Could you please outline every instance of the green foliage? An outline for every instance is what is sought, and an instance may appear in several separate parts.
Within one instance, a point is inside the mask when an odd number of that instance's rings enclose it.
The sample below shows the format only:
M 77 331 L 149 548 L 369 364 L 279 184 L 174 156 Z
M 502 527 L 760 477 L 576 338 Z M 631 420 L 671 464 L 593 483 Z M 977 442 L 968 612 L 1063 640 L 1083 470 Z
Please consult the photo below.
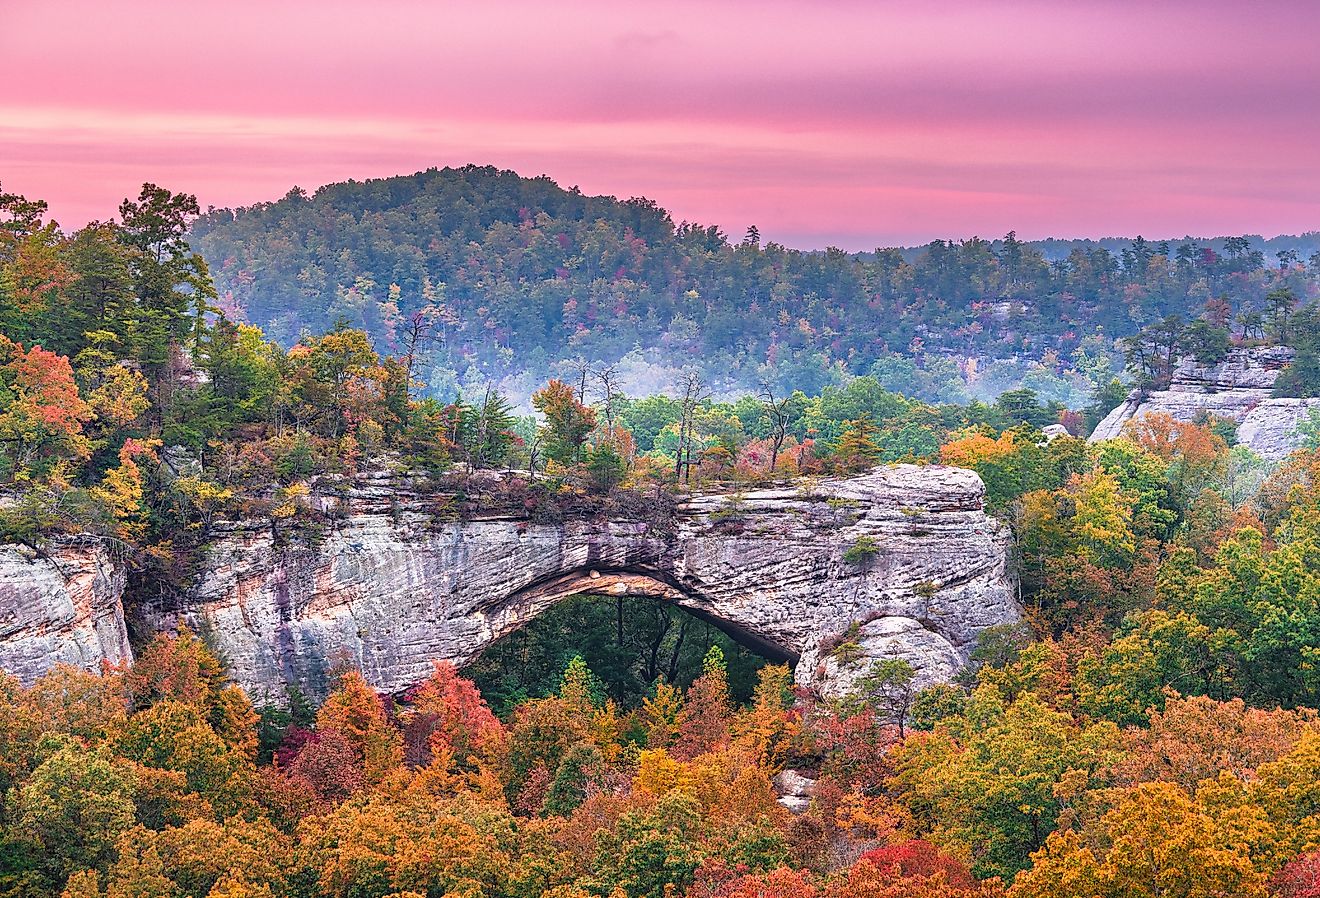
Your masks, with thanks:
M 899 726 L 901 732 L 909 715 L 916 691 L 913 685 L 916 671 L 907 660 L 896 658 L 887 658 L 874 661 L 864 676 L 859 679 L 853 698 L 874 709 L 882 719 Z
M 14 822 L 23 847 L 30 855 L 28 863 L 56 882 L 79 870 L 104 866 L 113 857 L 116 843 L 134 824 L 136 809 L 133 799 L 134 787 L 133 777 L 107 750 L 88 752 L 76 744 L 68 743 L 53 751 L 32 773 L 14 797 L 17 816 Z
M 1132 241 L 1119 254 L 1078 244 L 1055 266 L 1019 240 L 934 242 L 920 253 L 809 254 L 672 221 L 652 203 L 593 198 L 491 170 L 469 169 L 343 186 L 197 222 L 196 199 L 149 185 L 121 208 L 123 221 L 65 234 L 44 219 L 44 204 L 0 193 L 0 535 L 39 551 L 55 536 L 92 533 L 132 561 L 134 588 L 182 594 L 217 519 L 266 516 L 278 544 L 316 539 L 360 474 L 385 468 L 433 491 L 437 518 L 495 506 L 538 520 L 622 510 L 651 519 L 666 487 L 729 488 L 721 530 L 748 527 L 742 497 L 755 482 L 856 471 L 881 462 L 942 460 L 980 474 L 988 508 L 1010 525 L 1025 622 L 984 629 L 958 682 L 914 689 L 920 672 L 902 658 L 868 659 L 861 620 L 821 647 L 823 664 L 861 673 L 852 700 L 827 702 L 673 604 L 623 595 L 569 600 L 488 649 L 470 671 L 508 724 L 448 665 L 404 695 L 380 696 L 360 672 L 344 670 L 318 712 L 299 694 L 258 713 L 226 676 L 226 662 L 187 630 L 137 646 L 134 665 L 93 673 L 60 667 L 27 688 L 0 674 L 0 894 L 49 898 L 497 895 L 710 896 L 998 895 L 941 850 L 1010 882 L 1010 896 L 1141 894 L 1154 876 L 1168 893 L 1261 895 L 1305 880 L 1314 858 L 1320 688 L 1320 417 L 1303 425 L 1308 447 L 1273 467 L 1231 442 L 1228 424 L 1150 416 L 1100 445 L 1040 431 L 1057 422 L 1080 434 L 1079 395 L 1092 422 L 1124 397 L 1107 334 L 1122 335 L 1139 389 L 1161 387 L 1182 358 L 1212 365 L 1232 343 L 1289 342 L 1297 352 L 1277 384 L 1281 396 L 1320 390 L 1320 330 L 1312 268 L 1265 269 L 1250 239 L 1229 237 L 1215 252 Z M 647 368 L 633 345 L 662 346 L 683 359 L 689 399 L 629 398 L 587 358 L 624 358 L 630 377 Z M 515 418 L 511 402 L 490 388 L 446 403 L 440 390 L 485 382 L 482 373 L 543 375 L 571 350 L 580 367 L 534 394 L 539 417 Z M 817 779 L 800 814 L 782 808 L 771 778 L 791 767 Z M 701 374 L 762 387 L 758 395 L 716 401 Z M 220 291 L 285 343 L 216 311 Z M 864 535 L 841 554 L 847 564 L 867 565 L 881 545 Z M 224 259 L 218 292 L 192 242 Z M 909 507 L 897 522 L 917 537 L 930 511 Z M 935 580 L 914 581 L 914 598 L 937 603 Z M 476 473 L 509 465 L 532 467 L 527 478 Z M 953 357 L 1001 359 L 976 370 Z M 1182 319 L 1194 296 L 1205 315 Z
M 880 547 L 873 537 L 861 535 L 844 551 L 842 558 L 846 563 L 860 566 L 866 564 L 879 553 Z
M 576 745 L 564 755 L 556 772 L 543 806 L 544 813 L 566 817 L 586 799 L 588 780 L 594 769 L 602 763 L 601 753 L 594 745 Z
M 587 451 L 586 468 L 590 488 L 597 493 L 608 493 L 622 482 L 627 473 L 627 463 L 619 454 L 613 445 L 605 443 Z
M 1274 395 L 1282 397 L 1314 397 L 1320 394 L 1320 304 L 1313 302 L 1297 311 L 1291 320 L 1289 341 L 1295 352 L 1292 362 L 1279 376 L 1274 385 Z
M 576 358 L 625 363 L 661 379 L 665 366 L 701 365 L 702 373 L 754 388 L 765 380 L 781 393 L 847 390 L 849 376 L 874 375 L 875 387 L 934 403 L 965 403 L 970 391 L 957 359 L 1027 359 L 993 393 L 1031 384 L 1079 401 L 1095 384 L 1096 358 L 1115 352 L 1112 340 L 1147 330 L 1152 361 L 1163 357 L 1168 334 L 1155 337 L 1155 329 L 1216 297 L 1227 315 L 1266 312 L 1265 295 L 1282 284 L 1294 284 L 1300 297 L 1315 289 L 1312 269 L 1268 269 L 1257 238 L 1158 244 L 1130 241 L 937 240 L 918 250 L 887 248 L 864 254 L 795 251 L 769 241 L 731 243 L 718 228 L 679 224 L 653 202 L 586 196 L 550 181 L 472 165 L 386 179 L 328 185 L 312 195 L 294 192 L 277 202 L 209 213 L 194 225 L 192 241 L 215 263 L 216 284 L 277 340 L 289 346 L 303 330 L 323 331 L 345 314 L 383 345 L 398 338 L 399 322 L 425 308 L 444 307 L 446 338 L 433 354 L 440 378 L 455 379 L 475 362 L 485 380 L 530 372 L 539 381 L 558 373 L 557 363 Z M 852 395 L 831 396 L 828 413 L 846 421 L 868 414 L 876 421 L 893 415 L 869 384 Z M 646 453 L 665 422 L 651 420 L 637 442 Z
M 624 707 L 636 707 L 651 692 L 656 679 L 686 687 L 701 674 L 707 651 L 718 646 L 727 667 L 733 700 L 745 701 L 751 696 L 763 658 L 737 644 L 726 635 L 669 604 L 637 597 L 587 596 L 569 599 L 487 648 L 467 672 L 498 712 L 506 715 L 521 700 L 544 697 L 556 690 L 566 666 L 579 654 L 593 675 L 592 693 L 597 704 L 608 697 Z
M 964 717 L 952 718 L 937 728 L 933 736 L 904 746 L 897 761 L 902 801 L 933 824 L 938 838 L 967 846 L 972 852 L 974 873 L 1009 877 L 1028 866 L 1031 853 L 1039 849 L 1057 824 L 1064 802 L 1060 787 L 1068 779 L 1073 789 L 1098 773 L 1117 747 L 1118 731 L 1110 724 L 1081 729 L 1068 715 L 1051 709 L 1030 693 L 1007 704 L 984 686 L 973 695 Z

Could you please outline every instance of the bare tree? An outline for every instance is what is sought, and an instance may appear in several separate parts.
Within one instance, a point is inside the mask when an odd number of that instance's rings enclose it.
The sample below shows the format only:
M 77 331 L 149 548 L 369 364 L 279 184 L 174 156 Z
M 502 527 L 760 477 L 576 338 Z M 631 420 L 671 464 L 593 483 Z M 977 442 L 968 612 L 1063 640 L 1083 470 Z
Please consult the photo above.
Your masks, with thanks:
M 578 384 L 578 403 L 586 405 L 586 393 L 587 383 L 593 372 L 590 363 L 580 356 L 579 358 L 565 362 L 567 369 L 572 372 L 573 378 Z
M 763 381 L 760 386 L 760 395 L 771 428 L 770 435 L 772 447 L 772 454 L 770 462 L 770 472 L 772 477 L 776 469 L 778 457 L 786 438 L 789 419 L 788 408 L 788 395 L 776 400 L 772 386 L 767 382 Z
M 528 444 L 528 469 L 529 479 L 535 480 L 541 445 L 541 436 L 539 428 L 534 431 L 532 438 Z
M 710 391 L 698 372 L 688 368 L 680 377 L 679 386 L 682 392 L 679 440 L 675 464 L 675 476 L 687 484 L 690 480 L 690 472 L 693 462 L 695 435 L 694 429 L 696 411 L 705 400 L 709 398 Z
M 617 369 L 617 365 L 609 365 L 594 371 L 595 378 L 599 382 L 604 403 L 604 410 L 605 420 L 608 431 L 612 433 L 614 428 L 615 404 L 621 394 Z
M 403 337 L 405 351 L 404 358 L 407 380 L 408 398 L 412 399 L 412 391 L 415 380 L 415 373 L 429 346 L 435 342 L 436 334 L 440 321 L 440 312 L 434 305 L 427 305 L 409 315 L 404 324 Z

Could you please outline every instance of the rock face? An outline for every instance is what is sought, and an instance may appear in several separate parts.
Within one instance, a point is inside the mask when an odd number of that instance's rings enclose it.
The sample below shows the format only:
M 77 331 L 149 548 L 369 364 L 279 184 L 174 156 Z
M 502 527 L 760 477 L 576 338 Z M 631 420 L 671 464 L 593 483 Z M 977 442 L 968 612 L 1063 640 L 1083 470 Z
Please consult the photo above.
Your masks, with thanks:
M 1223 362 L 1212 366 L 1198 364 L 1192 359 L 1185 359 L 1176 367 L 1169 389 L 1143 395 L 1135 391 L 1100 423 L 1090 437 L 1091 442 L 1119 437 L 1128 421 L 1152 413 L 1165 413 L 1180 421 L 1193 421 L 1205 413 L 1236 421 L 1238 441 L 1266 459 L 1280 459 L 1302 444 L 1298 428 L 1311 408 L 1320 408 L 1320 399 L 1275 399 L 1270 395 L 1280 371 L 1291 361 L 1293 351 L 1284 346 L 1231 350 Z
M 492 641 L 520 627 L 565 597 L 585 592 L 650 596 L 682 606 L 773 657 L 795 662 L 797 680 L 838 693 L 866 669 L 866 659 L 898 654 L 912 662 L 921 684 L 947 678 L 965 661 L 980 629 L 1019 618 L 1006 568 L 1006 531 L 983 511 L 984 488 L 975 473 L 954 468 L 895 466 L 857 477 L 819 482 L 808 492 L 788 487 L 690 498 L 665 527 L 638 520 L 576 520 L 539 524 L 514 516 L 438 522 L 424 499 L 387 480 L 357 485 L 333 498 L 338 523 L 313 547 L 275 546 L 268 524 L 240 523 L 221 526 L 197 593 L 180 607 L 144 609 L 150 624 L 163 629 L 187 622 L 219 647 L 238 682 L 255 695 L 280 700 L 285 684 L 296 683 L 313 696 L 323 694 L 332 666 L 347 660 L 381 690 L 397 691 L 426 677 L 435 659 L 470 662 Z M 846 640 L 861 662 L 841 665 L 830 650 Z M 842 556 L 866 537 L 876 550 L 850 562 Z
M 99 546 L 70 544 L 53 547 L 41 558 L 25 548 L 0 545 L 0 668 L 29 683 L 60 662 L 95 671 L 103 661 L 114 663 L 131 659 L 121 599 L 125 586 L 125 570 Z
M 783 769 L 773 779 L 772 784 L 776 791 L 779 803 L 793 813 L 800 814 L 809 809 L 812 798 L 815 797 L 817 780 L 806 776 L 793 769 Z

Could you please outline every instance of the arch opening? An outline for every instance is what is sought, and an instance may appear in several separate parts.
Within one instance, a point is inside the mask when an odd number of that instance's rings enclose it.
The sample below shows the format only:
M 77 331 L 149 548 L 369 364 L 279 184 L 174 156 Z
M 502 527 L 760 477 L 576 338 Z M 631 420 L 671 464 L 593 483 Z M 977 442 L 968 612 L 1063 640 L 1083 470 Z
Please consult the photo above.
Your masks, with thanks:
M 464 674 L 472 679 L 497 713 L 506 713 L 523 700 L 545 696 L 557 690 L 565 666 L 572 657 L 581 656 L 598 679 L 602 693 L 624 708 L 636 707 L 651 692 L 656 679 L 684 688 L 700 675 L 702 662 L 712 645 L 724 654 L 732 699 L 738 703 L 750 699 L 760 668 L 768 664 L 797 664 L 796 654 L 700 607 L 677 586 L 650 572 L 634 570 L 586 570 L 548 580 L 521 591 L 491 613 L 492 630 L 500 634 L 464 665 Z

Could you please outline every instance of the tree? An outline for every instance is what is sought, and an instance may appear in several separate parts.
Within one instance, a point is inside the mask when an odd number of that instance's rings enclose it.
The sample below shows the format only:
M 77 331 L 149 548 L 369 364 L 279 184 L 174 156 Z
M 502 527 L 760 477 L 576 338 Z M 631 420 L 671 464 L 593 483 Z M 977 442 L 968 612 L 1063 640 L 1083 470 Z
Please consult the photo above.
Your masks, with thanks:
M 680 402 L 680 411 L 677 448 L 675 456 L 675 478 L 685 483 L 689 482 L 695 454 L 695 421 L 698 409 L 709 397 L 709 388 L 697 372 L 688 369 L 681 377 L 679 384 L 682 394 Z
M 628 468 L 627 463 L 611 443 L 605 442 L 587 451 L 586 467 L 590 486 L 593 492 L 600 494 L 608 493 L 621 483 L 626 475 Z
M 122 220 L 121 240 L 135 252 L 131 258 L 130 268 L 140 313 L 132 336 L 135 350 L 148 370 L 159 373 L 168 359 L 171 347 L 181 344 L 191 334 L 198 343 L 205 316 L 217 295 L 206 263 L 201 255 L 193 252 L 186 238 L 190 224 L 200 211 L 194 195 L 176 194 L 150 183 L 144 183 L 136 201 L 125 199 L 118 209 Z
M 769 470 L 773 474 L 777 469 L 779 454 L 786 438 L 789 420 L 788 406 L 790 397 L 786 396 L 776 399 L 772 385 L 763 381 L 761 385 L 761 397 L 765 415 L 769 422 L 771 451 Z
M 86 458 L 90 452 L 90 446 L 83 432 L 83 426 L 93 415 L 92 409 L 81 397 L 68 359 L 35 346 L 28 350 L 0 335 L 0 460 L 5 461 L 0 475 L 8 479 L 27 471 L 42 475 Z
M 388 718 L 385 707 L 385 699 L 369 686 L 358 671 L 348 670 L 340 676 L 332 692 L 318 712 L 316 720 L 318 730 L 335 730 L 342 734 L 352 747 L 362 767 L 368 783 L 377 783 L 403 763 L 401 735 Z
M 155 771 L 166 771 L 181 775 L 188 791 L 210 803 L 217 813 L 224 815 L 236 813 L 248 797 L 246 774 L 249 769 L 245 751 L 225 743 L 196 708 L 171 701 L 163 701 L 131 716 L 122 731 L 116 734 L 113 743 L 117 754 Z
M 583 447 L 588 436 L 596 424 L 595 412 L 583 404 L 576 396 L 572 387 L 560 380 L 551 380 L 545 387 L 533 394 L 532 400 L 535 407 L 544 416 L 545 424 L 541 429 L 544 455 L 548 458 L 564 465 L 575 465 L 581 460 Z
M 1281 286 L 1273 289 L 1265 295 L 1265 314 L 1272 328 L 1275 341 L 1282 345 L 1288 345 L 1290 338 L 1290 325 L 1293 312 L 1297 304 L 1297 296 L 1291 289 L 1285 286 Z
M 600 386 L 601 408 L 604 416 L 606 431 L 613 431 L 615 424 L 615 419 L 619 402 L 622 398 L 617 365 L 607 365 L 598 369 L 593 373 Z
M 1219 363 L 1226 357 L 1230 346 L 1230 338 L 1226 329 L 1214 326 L 1202 319 L 1197 319 L 1187 326 L 1184 337 L 1187 351 L 1202 365 L 1213 365 Z
M 1270 894 L 1282 898 L 1320 898 L 1320 851 L 1310 851 L 1291 860 L 1278 871 L 1269 883 Z
M 1071 794 L 1097 780 L 1101 766 L 1110 760 L 1119 734 L 1109 723 L 1082 729 L 1070 716 L 1048 707 L 1030 692 L 1007 704 L 987 685 L 976 689 L 964 715 L 945 720 L 930 734 L 914 732 L 892 752 L 899 799 L 915 816 L 920 834 L 929 833 L 933 842 L 971 854 L 975 874 L 1009 877 L 1028 866 L 1031 853 L 1039 849 L 1053 830 Z
M 88 751 L 74 743 L 66 743 L 42 762 L 18 790 L 15 806 L 17 831 L 35 853 L 33 862 L 56 882 L 77 871 L 89 868 L 104 868 L 114 856 L 116 841 L 134 825 L 133 781 L 105 750 Z
M 507 460 L 515 439 L 513 432 L 514 420 L 511 406 L 505 397 L 488 386 L 479 407 L 468 410 L 469 421 L 465 422 L 463 443 L 471 465 L 478 469 L 504 464 Z
M 424 362 L 429 348 L 436 340 L 436 333 L 442 323 L 452 323 L 456 320 L 450 311 L 433 303 L 428 303 L 406 317 L 402 333 L 404 351 L 403 360 L 406 376 L 408 395 L 411 400 L 413 387 L 417 384 L 417 372 Z
M 204 715 L 211 716 L 227 681 L 223 666 L 214 653 L 187 626 L 180 626 L 177 636 L 157 634 L 138 655 L 136 660 L 124 675 L 124 687 L 130 706 L 136 710 L 143 710 L 163 701 L 175 701 L 195 708 Z
M 678 735 L 674 745 L 674 756 L 680 759 L 690 759 L 723 746 L 729 739 L 729 715 L 727 671 L 722 650 L 713 644 L 703 661 L 703 673 L 688 690 L 682 707 L 678 715 Z
M 859 861 L 871 864 L 879 871 L 889 872 L 896 879 L 929 879 L 940 877 L 949 890 L 969 890 L 975 887 L 976 882 L 965 865 L 956 858 L 944 853 L 931 843 L 917 839 L 912 839 L 868 851 L 862 855 Z
M 1255 869 L 1249 856 L 1178 785 L 1151 782 L 1119 793 L 1114 806 L 1097 823 L 1079 833 L 1067 831 L 1053 834 L 1032 868 L 1019 875 L 1009 893 L 1010 898 L 1125 898 L 1135 895 L 1159 895 L 1174 898 L 1266 898 L 1265 878 Z
M 1184 346 L 1186 327 L 1180 315 L 1170 314 L 1131 337 L 1123 339 L 1128 366 L 1142 383 L 1161 389 L 1167 386 L 1171 380 L 1174 368 Z
M 877 430 L 868 417 L 864 416 L 847 422 L 838 442 L 835 454 L 844 470 L 854 471 L 863 470 L 875 464 L 881 454 L 881 449 L 876 440 Z
M 858 683 L 856 697 L 879 711 L 885 720 L 898 726 L 900 738 L 905 734 L 905 726 L 916 692 L 914 686 L 915 670 L 907 661 L 899 658 L 877 659 Z
M 1258 766 L 1275 761 L 1292 750 L 1314 720 L 1314 712 L 1248 708 L 1240 698 L 1221 703 L 1203 695 L 1185 698 L 1170 693 L 1162 708 L 1152 708 L 1149 713 L 1149 728 L 1135 727 L 1124 732 L 1125 750 L 1115 769 L 1120 782 L 1131 784 L 1150 781 L 1175 782 L 1191 793 L 1201 781 L 1211 779 L 1226 771 L 1244 782 L 1253 777 Z
M 287 767 L 290 778 L 298 787 L 311 790 L 321 802 L 336 805 L 362 791 L 367 784 L 363 762 L 356 748 L 342 731 L 331 728 L 320 728 L 308 735 Z
M 567 816 L 586 799 L 588 783 L 602 763 L 602 754 L 593 744 L 581 743 L 571 748 L 562 758 L 551 783 L 543 805 L 543 813 L 550 815 Z
M 1057 421 L 1057 406 L 1053 409 L 1041 404 L 1039 395 L 1035 391 L 1028 388 L 1021 388 L 1004 392 L 996 399 L 995 409 L 1006 427 L 1013 428 L 1025 423 L 1037 429 Z
M 471 768 L 484 759 L 491 758 L 504 743 L 506 734 L 503 726 L 491 711 L 471 680 L 461 677 L 451 662 L 436 662 L 430 676 L 407 694 L 407 701 L 411 715 L 405 727 L 405 740 L 411 761 L 416 764 L 430 763 L 431 759 L 448 756 L 462 768 Z
M 1295 351 L 1291 362 L 1280 374 L 1275 383 L 1274 395 L 1286 397 L 1312 397 L 1320 395 L 1320 304 L 1313 302 L 1293 313 L 1290 325 L 1290 338 Z

